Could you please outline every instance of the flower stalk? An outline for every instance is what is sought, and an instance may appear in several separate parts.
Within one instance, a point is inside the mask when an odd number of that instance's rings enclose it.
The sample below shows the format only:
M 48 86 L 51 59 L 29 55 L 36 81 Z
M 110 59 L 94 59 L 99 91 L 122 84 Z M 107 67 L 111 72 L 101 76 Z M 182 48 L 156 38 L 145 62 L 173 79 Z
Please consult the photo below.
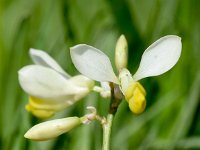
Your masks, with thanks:
M 107 116 L 106 120 L 107 120 L 105 124 L 103 124 L 103 141 L 102 150 L 109 150 L 110 149 L 111 135 L 112 125 L 114 114 L 110 114 L 110 112 Z
M 102 150 L 110 150 L 111 137 L 112 129 L 112 125 L 115 114 L 117 111 L 118 107 L 122 100 L 123 96 L 122 92 L 120 90 L 118 85 L 110 83 L 111 91 L 111 100 L 108 114 L 106 120 L 106 121 L 103 125 L 102 123 L 103 129 L 103 141 Z

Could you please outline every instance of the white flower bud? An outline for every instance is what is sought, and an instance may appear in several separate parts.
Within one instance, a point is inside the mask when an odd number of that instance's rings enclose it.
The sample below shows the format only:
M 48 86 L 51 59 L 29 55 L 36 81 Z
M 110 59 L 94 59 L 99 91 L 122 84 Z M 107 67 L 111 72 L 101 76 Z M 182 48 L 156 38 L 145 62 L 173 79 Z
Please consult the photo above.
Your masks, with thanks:
M 56 137 L 66 132 L 67 132 L 72 129 L 81 124 L 81 119 L 77 117 L 67 117 L 69 118 L 58 119 L 45 122 L 38 124 L 34 126 L 25 133 L 24 137 L 33 140 L 42 141 L 51 139 Z
M 116 67 L 118 70 L 119 72 L 122 69 L 127 67 L 128 53 L 128 47 L 126 39 L 124 35 L 121 35 L 118 40 L 116 44 L 115 55 L 115 63 Z

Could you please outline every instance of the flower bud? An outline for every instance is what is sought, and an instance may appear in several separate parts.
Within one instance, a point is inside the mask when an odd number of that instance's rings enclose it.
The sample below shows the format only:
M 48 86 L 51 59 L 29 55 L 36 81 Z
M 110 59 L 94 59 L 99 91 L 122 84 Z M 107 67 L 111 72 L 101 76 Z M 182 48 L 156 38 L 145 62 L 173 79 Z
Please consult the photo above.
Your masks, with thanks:
M 67 132 L 81 124 L 81 119 L 77 117 L 67 117 L 69 118 L 58 119 L 45 122 L 38 124 L 34 126 L 25 133 L 24 137 L 32 140 L 36 140 L 40 141 L 49 140 L 58 136 L 66 132 Z
M 118 71 L 122 69 L 127 67 L 128 53 L 128 47 L 126 39 L 124 35 L 121 35 L 118 40 L 116 44 L 115 55 L 115 63 L 116 67 L 118 70 Z

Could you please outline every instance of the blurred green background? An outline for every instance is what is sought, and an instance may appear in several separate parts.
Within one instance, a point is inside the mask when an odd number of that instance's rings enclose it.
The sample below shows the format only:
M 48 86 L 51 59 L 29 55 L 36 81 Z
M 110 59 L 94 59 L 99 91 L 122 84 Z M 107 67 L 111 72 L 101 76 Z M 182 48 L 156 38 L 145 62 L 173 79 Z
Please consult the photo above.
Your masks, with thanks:
M 100 125 L 96 122 L 79 127 L 53 140 L 45 142 L 36 142 L 28 140 L 23 137 L 24 133 L 32 126 L 42 121 L 35 118 L 23 109 L 28 99 L 26 94 L 21 89 L 18 82 L 17 71 L 22 67 L 32 63 L 29 57 L 28 51 L 30 47 L 44 50 L 54 57 L 69 74 L 74 75 L 78 74 L 70 59 L 69 48 L 75 44 L 84 43 L 92 45 L 102 50 L 113 60 L 115 44 L 118 37 L 122 34 L 126 35 L 129 45 L 129 63 L 128 68 L 133 73 L 136 71 L 143 51 L 154 41 L 165 35 L 174 34 L 182 37 L 183 48 L 181 58 L 175 67 L 165 74 L 157 77 L 143 79 L 141 82 L 147 91 L 147 108 L 144 114 L 138 116 L 131 113 L 126 102 L 122 102 L 115 117 L 114 121 L 112 137 L 112 150 L 141 150 L 200 149 L 200 16 L 200 1 L 196 0 L 67 0 L 1 0 L 0 9 L 0 77 L 1 81 L 0 94 L 0 149 L 5 150 L 62 150 L 66 149 L 73 150 L 101 150 L 102 130 Z M 68 108 L 63 112 L 61 112 L 52 118 L 58 118 L 72 116 L 81 116 L 86 113 L 85 106 L 92 105 L 97 107 L 99 114 L 105 115 L 108 109 L 109 101 L 101 98 L 98 94 L 92 93 L 83 100 Z

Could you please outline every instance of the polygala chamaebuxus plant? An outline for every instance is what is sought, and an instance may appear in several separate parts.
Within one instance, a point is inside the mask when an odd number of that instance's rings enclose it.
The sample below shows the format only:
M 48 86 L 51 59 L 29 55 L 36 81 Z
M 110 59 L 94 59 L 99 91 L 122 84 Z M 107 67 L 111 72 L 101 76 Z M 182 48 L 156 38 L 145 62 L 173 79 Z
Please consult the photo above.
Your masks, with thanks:
M 38 117 L 45 118 L 52 116 L 56 112 L 64 109 L 68 106 L 73 104 L 87 95 L 92 91 L 99 92 L 102 97 L 110 97 L 110 106 L 106 117 L 99 116 L 97 113 L 96 108 L 90 106 L 88 107 L 89 113 L 80 117 L 71 117 L 44 122 L 32 127 L 25 135 L 25 137 L 34 140 L 49 140 L 69 131 L 73 128 L 83 124 L 87 124 L 94 120 L 98 120 L 102 124 L 103 130 L 103 141 L 102 150 L 108 150 L 110 146 L 110 137 L 112 125 L 112 121 L 120 103 L 123 98 L 127 101 L 130 109 L 133 113 L 138 114 L 142 113 L 145 109 L 146 105 L 146 92 L 143 86 L 139 82 L 139 80 L 148 77 L 161 75 L 169 70 L 176 64 L 180 57 L 182 47 L 181 38 L 174 35 L 168 35 L 161 38 L 148 47 L 143 53 L 139 67 L 134 75 L 132 75 L 127 68 L 128 50 L 127 42 L 123 34 L 118 40 L 116 44 L 115 55 L 115 65 L 118 71 L 117 76 L 114 72 L 109 58 L 100 50 L 94 47 L 84 44 L 80 44 L 73 47 L 70 50 L 72 61 L 76 68 L 82 75 L 77 75 L 72 77 L 68 74 L 57 64 L 55 60 L 46 53 L 40 50 L 30 49 L 30 55 L 35 64 L 33 65 L 26 66 L 19 71 L 19 82 L 24 91 L 30 95 L 29 102 L 26 106 L 26 109 L 34 115 Z M 94 80 L 100 82 L 101 86 L 94 85 Z

